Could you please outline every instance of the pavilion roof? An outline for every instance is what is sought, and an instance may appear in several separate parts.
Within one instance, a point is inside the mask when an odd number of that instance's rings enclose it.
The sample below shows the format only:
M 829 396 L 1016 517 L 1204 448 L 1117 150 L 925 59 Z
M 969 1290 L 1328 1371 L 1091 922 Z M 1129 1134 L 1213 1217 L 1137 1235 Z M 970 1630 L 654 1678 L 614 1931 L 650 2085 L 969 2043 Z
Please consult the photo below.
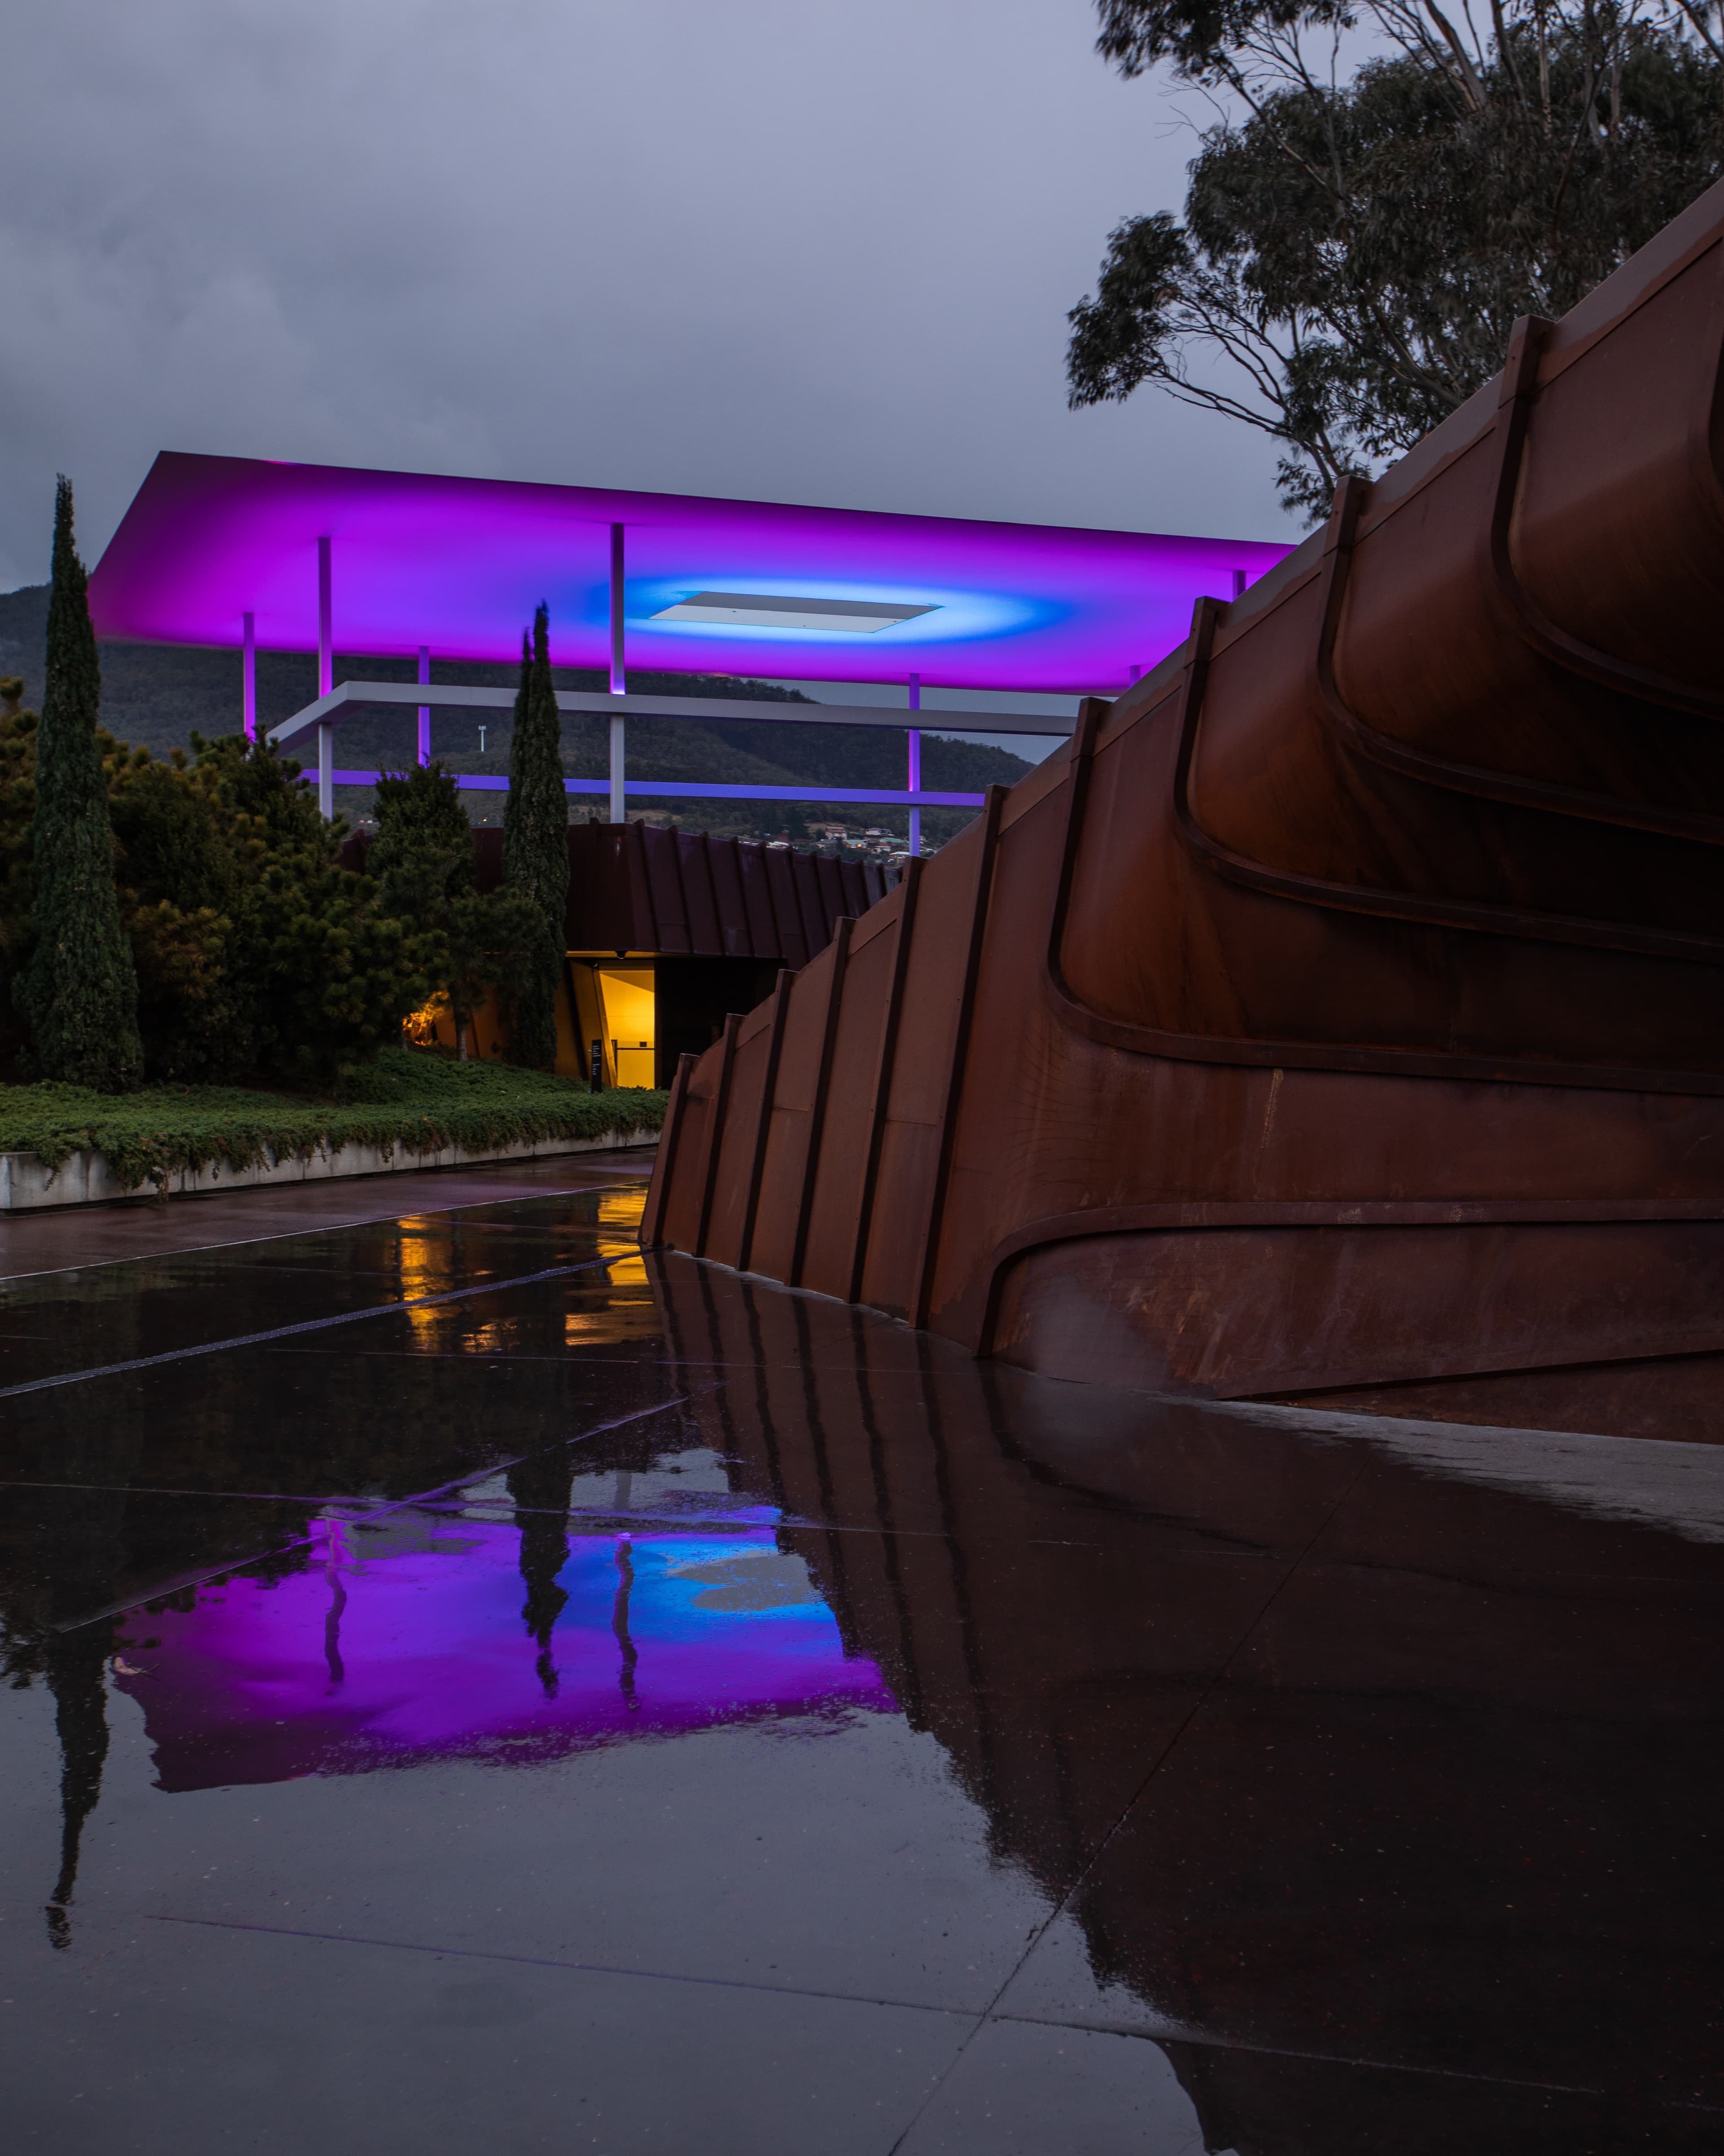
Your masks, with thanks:
M 1060 694 L 1114 693 L 1184 639 L 1197 596 L 1232 597 L 1234 571 L 1254 582 L 1290 551 L 1285 544 L 974 521 L 164 452 L 158 456 L 91 578 L 91 603 L 98 633 L 107 639 L 237 646 L 249 610 L 260 649 L 315 650 L 318 639 L 317 541 L 331 540 L 333 634 L 341 652 L 493 661 L 513 659 L 537 601 L 550 604 L 552 659 L 560 665 L 603 668 L 608 660 L 611 526 L 623 526 L 626 657 L 630 669 L 900 684 L 913 671 L 931 685 Z M 882 627 L 818 629 L 653 618 L 711 593 L 772 596 L 921 610 Z

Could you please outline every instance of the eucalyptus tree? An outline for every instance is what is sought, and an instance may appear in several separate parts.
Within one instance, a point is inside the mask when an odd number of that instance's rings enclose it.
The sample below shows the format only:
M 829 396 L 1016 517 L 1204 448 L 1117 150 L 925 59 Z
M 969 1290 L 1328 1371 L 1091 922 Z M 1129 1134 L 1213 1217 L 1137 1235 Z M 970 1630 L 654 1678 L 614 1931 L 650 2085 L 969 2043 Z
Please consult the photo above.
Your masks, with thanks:
M 1283 501 L 1315 517 L 1343 473 L 1378 470 L 1480 388 L 1500 367 L 1515 317 L 1562 313 L 1724 171 L 1724 0 L 1099 0 L 1101 54 L 1129 77 L 1156 69 L 1213 106 L 1189 174 L 1183 219 L 1163 211 L 1127 218 L 1111 234 L 1095 291 L 1071 311 L 1067 382 L 1074 407 L 1125 398 L 1146 382 L 1268 433 L 1285 446 L 1279 472 Z

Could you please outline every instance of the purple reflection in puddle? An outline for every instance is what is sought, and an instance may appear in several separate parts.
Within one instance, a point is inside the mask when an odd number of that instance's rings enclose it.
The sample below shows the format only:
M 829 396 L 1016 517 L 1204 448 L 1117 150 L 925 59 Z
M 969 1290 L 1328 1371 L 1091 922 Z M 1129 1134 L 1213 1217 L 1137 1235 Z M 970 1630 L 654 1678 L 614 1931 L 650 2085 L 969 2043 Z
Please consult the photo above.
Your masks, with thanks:
M 192 1609 L 150 1616 L 159 1645 L 115 1681 L 143 1709 L 162 1789 L 170 1792 L 413 1765 L 454 1756 L 526 1764 L 639 1736 L 667 1736 L 736 1722 L 897 1707 L 873 1662 L 845 1655 L 835 1621 L 797 1557 L 781 1551 L 769 1527 L 719 1534 L 575 1535 L 554 1585 L 566 1597 L 542 1642 L 523 1620 L 522 1537 L 514 1527 L 396 1514 L 377 1535 L 346 1520 L 320 1520 L 312 1566 L 275 1582 L 235 1576 L 202 1590 Z

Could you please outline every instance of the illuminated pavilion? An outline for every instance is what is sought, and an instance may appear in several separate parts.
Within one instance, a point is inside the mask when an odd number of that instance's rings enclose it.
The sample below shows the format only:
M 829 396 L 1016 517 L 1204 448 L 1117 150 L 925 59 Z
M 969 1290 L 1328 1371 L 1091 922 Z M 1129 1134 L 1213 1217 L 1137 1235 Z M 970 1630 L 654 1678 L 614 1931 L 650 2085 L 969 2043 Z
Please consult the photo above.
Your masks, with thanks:
M 1233 598 L 1288 552 L 1275 543 L 993 522 L 170 453 L 159 454 L 90 578 L 96 633 L 109 639 L 236 649 L 242 655 L 244 727 L 257 732 L 255 656 L 259 649 L 317 653 L 318 696 L 270 732 L 275 742 L 315 747 L 320 808 L 330 816 L 336 786 L 371 784 L 377 774 L 337 763 L 341 722 L 363 709 L 416 708 L 419 760 L 428 761 L 433 709 L 511 707 L 513 691 L 436 682 L 436 661 L 511 663 L 537 602 L 549 603 L 552 665 L 603 671 L 608 691 L 558 691 L 561 709 L 609 718 L 609 772 L 566 782 L 571 796 L 607 798 L 609 823 L 625 823 L 625 799 L 811 798 L 805 788 L 673 784 L 623 778 L 629 717 L 888 726 L 908 737 L 903 790 L 821 788 L 819 799 L 906 809 L 915 852 L 922 808 L 980 806 L 980 797 L 922 788 L 919 732 L 906 723 L 926 687 L 1065 697 L 1116 694 L 1183 639 L 1198 597 Z M 727 1008 L 748 1007 L 775 964 L 801 963 L 829 937 L 836 911 L 871 902 L 873 879 L 766 916 L 725 901 L 747 878 L 685 835 L 674 872 L 661 834 L 635 826 L 642 842 L 603 855 L 634 882 L 635 932 L 656 936 L 654 945 L 601 943 L 591 922 L 571 920 L 567 1059 L 583 1072 L 596 1043 L 612 1083 L 695 1044 Z M 878 685 L 882 701 L 827 706 L 629 693 L 628 670 Z M 942 720 L 952 731 L 1047 737 L 1070 722 L 1014 710 L 967 709 Z M 336 680 L 336 639 L 344 650 L 417 660 L 418 682 Z M 668 986 L 677 958 L 709 961 L 700 988 Z M 598 853 L 577 881 L 615 913 Z M 657 1020 L 667 993 L 678 1004 L 677 1045 Z M 507 780 L 462 775 L 465 789 L 505 788 Z

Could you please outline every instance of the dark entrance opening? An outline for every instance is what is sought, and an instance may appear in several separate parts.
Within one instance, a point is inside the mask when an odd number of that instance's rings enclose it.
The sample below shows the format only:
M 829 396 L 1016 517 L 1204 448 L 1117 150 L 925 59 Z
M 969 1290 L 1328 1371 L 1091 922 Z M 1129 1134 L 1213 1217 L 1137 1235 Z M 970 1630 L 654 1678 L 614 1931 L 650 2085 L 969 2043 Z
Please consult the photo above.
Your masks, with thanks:
M 654 963 L 655 973 L 657 1085 L 667 1088 L 673 1081 L 679 1056 L 685 1052 L 702 1053 L 721 1034 L 725 1016 L 731 1012 L 747 1013 L 771 993 L 780 966 L 777 961 L 742 957 L 659 955 Z

